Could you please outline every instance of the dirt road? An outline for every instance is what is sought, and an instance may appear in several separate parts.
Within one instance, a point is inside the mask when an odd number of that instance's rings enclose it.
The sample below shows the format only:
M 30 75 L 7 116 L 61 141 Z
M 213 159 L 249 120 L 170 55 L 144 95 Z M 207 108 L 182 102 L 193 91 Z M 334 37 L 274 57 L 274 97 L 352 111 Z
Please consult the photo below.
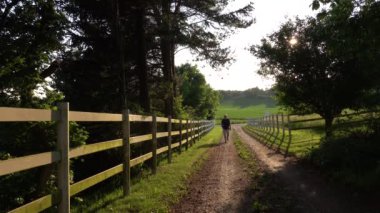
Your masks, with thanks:
M 209 150 L 209 158 L 204 164 L 199 172 L 192 177 L 189 183 L 189 187 L 188 194 L 176 205 L 172 209 L 173 212 L 243 212 L 250 204 L 249 196 L 251 188 L 250 185 L 250 179 L 243 165 L 244 165 L 238 155 L 231 140 L 227 143 L 221 142 Z
M 259 202 L 258 208 L 265 212 L 335 212 L 369 212 L 379 212 L 380 208 L 376 198 L 362 199 L 353 192 L 337 189 L 336 187 L 330 188 L 331 183 L 326 182 L 322 176 L 314 170 L 300 166 L 295 159 L 290 158 L 286 158 L 258 142 L 243 131 L 240 125 L 234 125 L 233 129 L 238 135 L 243 143 L 247 144 L 251 151 L 253 152 L 260 167 L 261 178 L 252 179 L 248 174 L 246 165 L 238 156 L 231 140 L 227 144 L 221 143 L 209 150 L 209 159 L 205 162 L 203 166 L 190 180 L 188 194 L 176 205 L 172 209 L 173 212 L 252 212 L 254 204 Z M 260 207 L 261 201 L 265 204 L 263 208 Z

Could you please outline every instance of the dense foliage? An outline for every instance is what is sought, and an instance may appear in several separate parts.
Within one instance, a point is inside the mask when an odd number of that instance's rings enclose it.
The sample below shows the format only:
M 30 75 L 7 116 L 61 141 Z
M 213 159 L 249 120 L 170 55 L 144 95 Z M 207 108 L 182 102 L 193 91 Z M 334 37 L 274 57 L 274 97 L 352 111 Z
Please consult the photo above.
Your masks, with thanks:
M 221 43 L 234 29 L 248 27 L 253 23 L 249 13 L 253 10 L 252 4 L 248 4 L 236 10 L 226 10 L 230 1 L 224 0 L 195 1 L 179 0 L 155 0 L 139 1 L 101 0 L 97 1 L 87 0 L 5 0 L 0 2 L 0 106 L 42 108 L 53 109 L 57 102 L 69 101 L 71 110 L 119 113 L 126 107 L 134 113 L 168 115 L 175 117 L 213 118 L 219 100 L 218 93 L 212 90 L 198 70 L 188 65 L 189 69 L 174 68 L 176 50 L 188 48 L 201 59 L 208 60 L 212 66 L 222 66 L 231 60 L 228 47 L 221 47 Z M 55 123 L 5 123 L 0 125 L 0 158 L 4 159 L 52 150 L 55 146 Z M 8 205 L 0 205 L 0 211 L 10 209 L 56 189 L 55 185 L 54 166 L 46 166 L 34 170 L 0 177 L 1 201 Z M 101 124 L 93 123 L 79 124 L 71 123 L 71 147 L 120 137 L 121 132 L 119 124 Z M 73 160 L 73 179 L 77 180 L 86 177 L 100 169 L 108 168 L 118 161 L 120 153 L 111 151 L 99 155 Z M 149 128 L 137 125 L 132 127 L 133 134 L 144 132 Z M 132 155 L 146 150 L 150 147 L 137 146 L 136 150 L 132 150 Z M 96 165 L 100 157 L 104 162 L 96 167 L 87 165 Z M 18 188 L 11 188 L 16 185 L 22 186 Z
M 178 75 L 180 80 L 179 83 L 179 88 L 182 95 L 182 100 L 183 106 L 186 112 L 192 117 L 206 118 L 210 118 L 210 119 L 215 117 L 215 113 L 219 104 L 219 92 L 215 91 L 207 84 L 204 76 L 200 72 L 196 66 L 192 66 L 189 64 L 185 64 L 177 68 Z
M 314 0 L 312 4 L 313 9 L 319 9 L 318 15 L 314 18 L 310 17 L 303 19 L 290 20 L 281 26 L 279 30 L 262 40 L 262 44 L 251 47 L 251 52 L 261 59 L 261 68 L 259 72 L 261 75 L 272 76 L 276 79 L 274 90 L 280 104 L 299 114 L 316 113 L 322 116 L 325 120 L 325 136 L 316 147 L 310 149 L 305 159 L 325 173 L 328 177 L 342 185 L 353 187 L 355 191 L 364 190 L 374 193 L 380 187 L 379 144 L 380 132 L 379 123 L 380 89 L 380 69 L 378 60 L 380 59 L 380 2 L 375 0 Z M 347 119 L 346 124 L 337 122 L 333 125 L 334 119 L 344 111 L 360 110 L 371 111 L 367 116 L 360 115 L 360 123 L 352 118 Z M 298 135 L 292 131 L 294 135 L 293 140 Z M 317 128 L 311 129 L 317 133 Z
M 281 26 L 279 30 L 263 40 L 261 45 L 251 47 L 252 54 L 262 59 L 260 74 L 267 76 L 274 76 L 276 80 L 275 90 L 280 103 L 290 108 L 297 113 L 317 113 L 325 119 L 326 135 L 331 135 L 333 119 L 347 108 L 358 109 L 364 107 L 375 107 L 379 104 L 378 100 L 379 90 L 380 80 L 379 65 L 376 61 L 380 56 L 378 49 L 380 48 L 380 25 L 379 12 L 380 6 L 379 2 L 373 1 L 358 2 L 354 1 L 333 1 L 329 10 L 323 10 L 316 18 L 312 18 L 291 20 Z M 314 3 L 314 7 L 318 7 L 318 3 Z

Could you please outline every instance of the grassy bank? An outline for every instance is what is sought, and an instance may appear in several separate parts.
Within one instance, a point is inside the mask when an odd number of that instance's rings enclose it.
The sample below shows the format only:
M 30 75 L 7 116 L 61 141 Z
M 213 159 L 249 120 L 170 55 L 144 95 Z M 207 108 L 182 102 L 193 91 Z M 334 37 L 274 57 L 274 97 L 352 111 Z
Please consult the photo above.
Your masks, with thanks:
M 177 202 L 186 191 L 186 183 L 187 179 L 199 166 L 203 160 L 207 157 L 205 154 L 208 148 L 211 147 L 219 142 L 221 137 L 221 128 L 217 127 L 205 136 L 191 148 L 179 155 L 175 154 L 171 164 L 166 163 L 166 161 L 161 162 L 157 170 L 157 175 L 149 175 L 137 181 L 131 187 L 131 194 L 126 197 L 122 197 L 122 189 L 121 187 L 114 189 L 112 193 L 97 195 L 87 198 L 82 202 L 74 207 L 73 212 L 160 212 L 168 212 L 170 205 Z
M 278 133 L 277 131 L 272 132 L 246 125 L 248 126 L 242 127 L 246 133 L 259 140 L 263 143 L 272 148 L 277 149 L 283 152 L 289 152 L 287 153 L 293 155 L 301 157 L 309 153 L 311 149 L 319 147 L 320 141 L 324 134 L 323 129 L 317 129 L 293 130 L 292 133 L 291 142 L 289 139 L 289 133 L 286 129 L 284 136 L 281 129 Z

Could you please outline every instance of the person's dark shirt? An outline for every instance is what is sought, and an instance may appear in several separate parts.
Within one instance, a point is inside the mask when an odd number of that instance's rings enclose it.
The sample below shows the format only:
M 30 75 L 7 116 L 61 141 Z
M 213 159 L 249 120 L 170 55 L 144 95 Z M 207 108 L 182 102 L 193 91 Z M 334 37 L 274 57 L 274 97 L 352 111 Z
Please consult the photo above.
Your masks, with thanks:
M 228 118 L 224 118 L 223 120 L 222 118 L 221 124 L 223 129 L 229 129 L 230 127 L 230 120 Z

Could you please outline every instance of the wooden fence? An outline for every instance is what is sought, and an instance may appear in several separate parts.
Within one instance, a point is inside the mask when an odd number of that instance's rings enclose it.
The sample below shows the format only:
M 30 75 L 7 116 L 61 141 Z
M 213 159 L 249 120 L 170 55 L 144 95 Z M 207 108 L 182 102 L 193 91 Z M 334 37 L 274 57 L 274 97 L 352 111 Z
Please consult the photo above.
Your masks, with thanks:
M 277 144 L 278 150 L 282 149 L 285 153 L 285 155 L 288 155 L 289 149 L 292 143 L 293 136 L 293 132 L 297 130 L 318 129 L 323 131 L 324 127 L 324 119 L 318 115 L 294 115 L 274 114 L 260 118 L 248 120 L 248 125 L 252 126 L 256 131 L 253 136 L 257 139 L 262 142 L 279 140 L 279 144 Z M 375 119 L 379 119 L 379 112 L 375 111 L 364 111 L 360 112 L 348 113 L 340 115 L 335 118 L 333 127 L 335 128 L 353 125 L 359 125 L 371 121 Z M 298 143 L 303 142 L 309 142 L 316 139 L 306 140 L 298 141 Z M 275 144 L 273 142 L 271 145 Z M 287 138 L 287 141 L 284 140 Z
M 255 119 L 248 119 L 248 125 L 253 127 L 264 134 L 257 134 L 253 135 L 256 139 L 262 142 L 269 140 L 273 137 L 273 141 L 280 137 L 280 144 L 278 144 L 278 150 L 285 141 L 285 135 L 288 134 L 287 148 L 283 151 L 285 151 L 285 155 L 289 155 L 288 154 L 289 147 L 292 139 L 291 134 L 292 129 L 291 126 L 291 119 L 290 115 L 278 114 L 273 114 L 275 115 L 270 115 Z
M 121 173 L 123 174 L 123 187 L 124 195 L 128 195 L 130 191 L 130 168 L 150 159 L 152 159 L 152 173 L 156 173 L 157 161 L 157 155 L 167 152 L 169 164 L 171 160 L 173 148 L 178 147 L 180 152 L 182 145 L 190 146 L 203 135 L 211 130 L 214 126 L 214 122 L 207 120 L 189 120 L 175 119 L 163 117 L 130 114 L 127 109 L 121 114 L 98 113 L 69 111 L 69 103 L 59 103 L 57 111 L 50 110 L 0 107 L 0 122 L 29 122 L 54 121 L 58 123 L 57 128 L 57 147 L 55 151 L 14 158 L 0 161 L 0 176 L 22 171 L 54 163 L 57 165 L 57 173 L 58 191 L 40 198 L 15 209 L 9 212 L 37 212 L 42 211 L 54 205 L 58 205 L 59 212 L 70 212 L 70 197 L 115 175 Z M 70 150 L 69 133 L 69 121 L 84 122 L 122 122 L 122 128 L 123 138 L 114 140 L 85 145 Z M 115 148 L 123 148 L 123 162 L 120 164 L 80 181 L 70 185 L 70 159 Z M 133 122 L 148 122 L 152 123 L 152 130 L 150 134 L 140 135 L 131 137 L 130 132 L 130 124 Z M 130 151 L 131 145 L 148 141 L 152 143 L 152 151 L 130 160 Z M 157 132 L 157 123 L 167 123 L 167 132 Z M 167 146 L 157 148 L 157 139 L 167 137 Z M 172 136 L 180 137 L 178 142 L 172 143 Z M 180 128 L 174 131 L 171 127 L 175 124 Z

